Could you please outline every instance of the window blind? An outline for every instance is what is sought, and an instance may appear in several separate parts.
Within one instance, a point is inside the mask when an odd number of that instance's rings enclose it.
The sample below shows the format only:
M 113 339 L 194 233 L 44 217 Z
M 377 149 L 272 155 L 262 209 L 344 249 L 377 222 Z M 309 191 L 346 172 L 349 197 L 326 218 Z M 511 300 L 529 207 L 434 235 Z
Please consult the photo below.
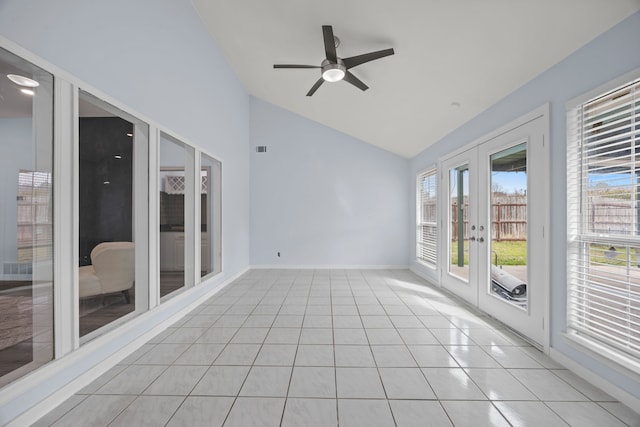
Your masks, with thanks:
M 583 103 L 569 110 L 567 115 L 568 147 L 567 159 L 568 199 L 568 284 L 567 312 L 568 331 L 579 336 L 585 341 L 605 348 L 612 358 L 630 358 L 637 364 L 640 360 L 640 78 L 624 86 Z
M 417 224 L 417 250 L 416 248 L 417 259 L 434 268 L 436 268 L 437 256 L 437 171 L 435 168 L 419 174 L 417 178 L 418 201 Z

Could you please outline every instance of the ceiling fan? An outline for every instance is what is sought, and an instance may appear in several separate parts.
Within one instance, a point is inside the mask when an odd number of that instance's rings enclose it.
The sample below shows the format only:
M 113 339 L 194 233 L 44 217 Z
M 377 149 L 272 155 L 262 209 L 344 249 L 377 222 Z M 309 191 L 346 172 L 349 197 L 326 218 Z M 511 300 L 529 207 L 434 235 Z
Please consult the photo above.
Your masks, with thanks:
M 311 97 L 316 91 L 325 81 L 334 82 L 344 80 L 364 91 L 368 89 L 368 86 L 350 72 L 349 69 L 368 62 L 394 54 L 393 48 L 367 53 L 347 58 L 338 58 L 336 50 L 341 40 L 334 36 L 332 26 L 326 25 L 322 26 L 326 58 L 322 62 L 320 66 L 310 65 L 282 64 L 276 64 L 272 67 L 276 69 L 281 68 L 300 69 L 319 68 L 322 74 L 320 78 L 313 86 L 306 95 Z

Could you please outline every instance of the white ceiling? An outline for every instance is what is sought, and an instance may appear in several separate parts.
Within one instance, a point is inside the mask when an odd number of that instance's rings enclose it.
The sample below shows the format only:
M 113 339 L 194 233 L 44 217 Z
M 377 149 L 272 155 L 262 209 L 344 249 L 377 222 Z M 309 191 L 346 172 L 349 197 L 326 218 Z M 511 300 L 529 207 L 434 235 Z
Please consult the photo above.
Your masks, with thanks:
M 412 157 L 640 8 L 640 0 L 273 0 L 193 0 L 194 5 L 241 80 L 252 95 L 374 145 L 405 157 Z M 391 47 L 395 49 L 395 55 L 358 66 L 350 70 L 371 88 L 365 93 L 345 82 L 323 84 L 312 97 L 304 96 L 320 76 L 318 69 L 272 69 L 275 63 L 318 65 L 325 58 L 321 25 L 332 25 L 335 35 L 342 39 L 337 54 L 343 58 Z

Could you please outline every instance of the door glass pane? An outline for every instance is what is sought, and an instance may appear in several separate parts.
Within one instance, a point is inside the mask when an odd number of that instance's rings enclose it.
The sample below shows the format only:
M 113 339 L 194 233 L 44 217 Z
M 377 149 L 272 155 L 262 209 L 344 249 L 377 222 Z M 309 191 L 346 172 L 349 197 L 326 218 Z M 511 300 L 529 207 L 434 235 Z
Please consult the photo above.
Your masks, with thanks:
M 52 359 L 53 355 L 53 220 L 52 163 L 53 141 L 53 75 L 5 50 L 0 49 L 0 293 L 0 387 L 22 376 Z
M 495 295 L 519 307 L 526 308 L 528 303 L 527 282 L 527 145 L 523 143 L 492 155 L 490 159 L 491 165 L 491 189 L 490 193 L 492 230 L 491 235 L 490 269 L 491 279 L 490 292 Z
M 147 124 L 86 92 L 79 90 L 79 313 L 79 335 L 83 337 L 133 312 L 143 310 L 145 298 L 136 301 L 146 285 L 143 281 L 137 280 L 134 233 L 135 229 L 134 212 L 146 203 L 144 194 L 135 194 L 136 169 L 144 177 L 149 160 L 141 157 L 135 160 L 136 147 L 148 148 L 148 128 Z M 87 339 L 93 338 L 97 334 L 91 334 Z
M 193 278 L 187 277 L 193 273 L 191 266 L 193 258 L 193 232 L 188 232 L 194 224 L 193 220 L 194 194 L 194 149 L 166 134 L 161 132 L 160 145 L 160 169 L 159 178 L 160 198 L 160 296 L 163 297 L 183 288 L 186 283 L 193 284 Z M 187 256 L 187 251 L 191 251 L 191 256 Z
M 469 171 L 468 164 L 449 170 L 450 193 L 449 197 L 450 217 L 450 236 L 451 260 L 449 264 L 449 273 L 467 282 L 469 279 L 469 232 L 468 228 L 469 196 Z
M 206 154 L 201 154 L 201 227 L 201 277 L 221 271 L 221 253 L 220 249 L 221 219 L 220 193 L 221 189 L 221 163 Z

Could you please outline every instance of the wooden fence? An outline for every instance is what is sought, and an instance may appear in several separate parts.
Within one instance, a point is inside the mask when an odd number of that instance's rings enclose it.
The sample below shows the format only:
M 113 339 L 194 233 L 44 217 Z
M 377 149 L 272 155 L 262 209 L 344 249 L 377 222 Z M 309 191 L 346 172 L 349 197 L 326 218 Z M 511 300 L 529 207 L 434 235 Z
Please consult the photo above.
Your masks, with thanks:
M 503 203 L 499 202 L 492 205 L 492 240 L 497 241 L 519 241 L 526 240 L 527 232 L 527 222 L 526 217 L 527 207 L 527 203 Z M 456 213 L 459 206 L 454 202 L 451 207 L 452 209 L 452 240 L 457 240 L 457 231 L 458 223 Z M 465 241 L 468 237 L 468 204 L 464 203 L 463 208 L 464 234 Z
M 622 200 L 604 197 L 593 196 L 588 199 L 589 206 L 588 211 L 588 224 L 591 232 L 611 234 L 635 234 L 640 227 L 640 205 L 631 200 Z M 501 196 L 494 198 L 494 202 L 491 206 L 492 225 L 491 230 L 491 238 L 495 241 L 524 241 L 527 237 L 527 196 Z M 453 241 L 457 240 L 458 214 L 457 216 L 458 203 L 453 197 L 451 207 L 451 216 L 452 220 L 451 237 Z M 468 239 L 468 202 L 465 197 L 463 207 L 462 217 L 464 224 L 464 239 Z M 435 206 L 430 205 L 428 211 L 432 214 L 428 216 L 435 218 Z
M 591 196 L 588 200 L 589 206 L 588 217 L 589 231 L 596 233 L 632 235 L 636 233 L 638 228 L 639 211 L 639 207 L 635 201 L 631 200 L 621 200 L 610 197 L 596 196 Z
M 527 201 L 526 196 L 502 196 L 498 197 L 494 197 L 494 202 L 491 206 L 491 215 L 492 219 L 491 236 L 492 240 L 497 241 L 521 241 L 526 240 L 527 234 Z M 453 199 L 451 207 L 452 229 L 452 240 L 457 240 L 457 235 L 458 217 L 457 213 L 458 207 L 457 201 Z M 462 207 L 463 211 L 462 216 L 464 223 L 464 239 L 468 239 L 468 202 L 465 200 Z

